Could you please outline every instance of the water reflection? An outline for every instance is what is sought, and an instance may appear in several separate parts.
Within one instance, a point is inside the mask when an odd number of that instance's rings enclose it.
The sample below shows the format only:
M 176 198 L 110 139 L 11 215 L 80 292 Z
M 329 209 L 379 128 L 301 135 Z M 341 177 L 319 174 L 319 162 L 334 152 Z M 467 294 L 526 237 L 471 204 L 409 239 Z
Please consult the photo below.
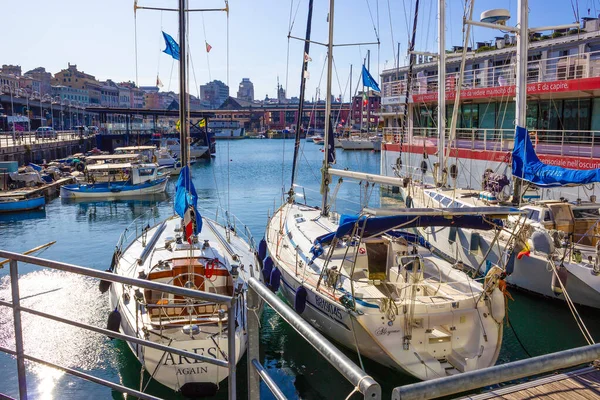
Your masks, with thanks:
M 95 326 L 104 326 L 107 313 L 107 305 L 97 289 L 97 282 L 92 279 L 58 271 L 41 270 L 29 273 L 20 277 L 19 284 L 22 306 Z M 60 365 L 86 371 L 97 369 L 114 368 L 111 346 L 105 336 L 24 312 L 22 316 L 23 336 L 25 352 L 30 355 Z M 26 365 L 29 373 L 35 375 L 36 379 L 30 379 L 29 393 L 31 398 L 41 398 L 45 399 L 60 398 L 62 391 L 55 390 L 65 373 L 31 362 Z M 11 349 L 15 349 L 12 309 L 0 306 L 0 319 L 2 326 L 0 333 L 0 345 Z M 7 300 L 11 298 L 10 278 L 5 276 L 0 279 L 0 298 Z
M 166 205 L 170 200 L 170 196 L 165 193 L 161 193 L 142 197 L 123 198 L 116 200 L 101 200 L 97 199 L 93 200 L 85 199 L 61 199 L 62 206 L 71 207 L 75 207 L 77 221 L 92 223 L 103 222 L 113 222 L 117 219 L 122 221 L 124 220 L 133 220 L 151 210 L 152 216 L 158 218 L 160 214 L 157 206 L 162 205 Z
M 22 212 L 12 213 L 0 213 L 0 223 L 13 223 L 25 220 L 46 219 L 46 209 L 41 210 L 35 210 Z

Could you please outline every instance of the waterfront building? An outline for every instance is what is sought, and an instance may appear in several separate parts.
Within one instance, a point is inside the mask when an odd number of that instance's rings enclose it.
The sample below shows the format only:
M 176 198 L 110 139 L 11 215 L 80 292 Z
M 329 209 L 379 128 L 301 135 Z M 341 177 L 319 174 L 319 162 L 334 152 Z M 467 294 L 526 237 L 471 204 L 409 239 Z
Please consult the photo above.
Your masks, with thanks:
M 15 76 L 17 77 L 21 76 L 22 72 L 21 66 L 17 65 L 9 65 L 6 64 L 2 65 L 2 73 Z
M 266 102 L 262 103 L 250 102 L 230 97 L 215 111 L 215 116 L 212 120 L 223 120 L 238 121 L 243 128 L 247 131 L 280 130 L 293 128 L 296 124 L 298 116 L 298 105 L 271 103 Z M 324 129 L 325 125 L 325 103 L 315 103 L 305 102 L 302 118 L 302 125 L 304 129 L 311 128 Z M 346 121 L 350 114 L 350 103 L 337 103 L 332 109 L 332 117 L 337 127 L 342 121 Z
M 31 78 L 35 81 L 37 86 L 34 89 L 42 96 L 47 94 L 51 94 L 52 74 L 46 71 L 44 67 L 38 67 L 24 73 L 24 76 Z
M 77 102 L 81 103 L 85 105 L 89 104 L 89 99 L 87 90 L 82 89 L 78 89 L 66 86 L 61 85 L 57 85 L 51 87 L 52 98 L 58 96 L 62 101 Z
M 213 81 L 208 83 L 200 86 L 200 99 L 205 102 L 210 109 L 215 109 L 221 106 L 229 96 L 229 87 L 224 83 L 218 80 Z
M 94 76 L 78 70 L 76 64 L 68 63 L 68 68 L 60 71 L 54 74 L 54 77 L 51 82 L 53 86 L 63 86 L 86 91 L 87 93 L 88 104 L 103 105 L 102 100 L 103 95 L 102 90 L 102 85 Z
M 351 117 L 350 125 L 351 125 L 356 129 L 373 129 L 378 126 L 380 117 L 379 116 L 381 98 L 379 93 L 369 89 L 367 92 L 360 92 L 352 98 Z
M 119 107 L 119 89 L 118 85 L 111 80 L 106 81 L 101 83 L 101 100 L 100 104 L 104 107 Z
M 525 124 L 531 132 L 538 156 L 546 163 L 577 169 L 595 168 L 600 166 L 600 160 L 593 150 L 600 134 L 600 26 L 597 18 L 582 18 L 582 29 L 562 30 L 531 36 L 527 60 L 527 110 Z M 480 42 L 467 58 L 461 90 L 461 102 L 458 111 L 456 143 L 458 158 L 472 160 L 471 175 L 480 178 L 486 168 L 504 168 L 510 158 L 515 127 L 516 39 L 507 35 L 488 43 Z M 445 73 L 439 80 L 436 60 L 422 56 L 414 67 L 407 113 L 406 131 L 402 130 L 408 66 L 384 70 L 381 75 L 382 87 L 382 108 L 380 114 L 384 121 L 384 144 L 382 148 L 382 174 L 395 175 L 393 168 L 402 153 L 411 155 L 411 165 L 421 163 L 424 153 L 429 154 L 430 162 L 434 163 L 437 150 L 437 89 L 440 81 L 446 86 L 446 121 L 450 127 L 461 58 L 462 48 L 456 47 L 448 54 Z
M 237 98 L 243 100 L 252 102 L 254 99 L 254 88 L 253 84 L 250 80 L 249 78 L 243 78 L 239 85 L 238 91 L 237 94 Z

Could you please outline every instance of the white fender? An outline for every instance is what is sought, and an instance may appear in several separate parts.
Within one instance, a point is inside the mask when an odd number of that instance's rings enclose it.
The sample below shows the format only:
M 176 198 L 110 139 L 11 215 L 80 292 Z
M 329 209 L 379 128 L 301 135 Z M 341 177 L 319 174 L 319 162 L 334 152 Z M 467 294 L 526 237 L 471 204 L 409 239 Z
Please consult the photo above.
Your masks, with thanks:
M 505 299 L 504 295 L 500 289 L 497 286 L 492 292 L 490 296 L 491 304 L 491 313 L 494 320 L 499 324 L 501 324 L 505 316 Z

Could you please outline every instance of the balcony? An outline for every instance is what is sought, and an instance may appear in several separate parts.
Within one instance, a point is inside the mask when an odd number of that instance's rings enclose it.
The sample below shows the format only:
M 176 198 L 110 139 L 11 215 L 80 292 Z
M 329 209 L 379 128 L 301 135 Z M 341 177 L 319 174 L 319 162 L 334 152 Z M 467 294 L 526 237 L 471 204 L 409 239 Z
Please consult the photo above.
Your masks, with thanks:
M 530 136 L 537 154 L 541 155 L 588 158 L 600 158 L 600 131 L 540 130 L 530 130 Z M 505 152 L 506 156 L 506 161 L 510 160 L 510 153 L 513 149 L 514 141 L 514 129 L 466 129 L 456 130 L 456 136 L 450 144 L 450 130 L 446 129 L 446 144 L 447 148 L 483 151 Z M 422 147 L 433 147 L 437 150 L 437 128 L 415 128 L 405 134 L 402 143 Z M 391 128 L 384 128 L 383 139 L 385 143 L 400 143 L 401 139 L 402 128 L 393 127 Z
M 570 91 L 569 85 L 552 85 L 556 82 L 567 82 L 571 80 L 600 77 L 600 51 L 574 55 L 528 61 L 527 81 L 528 85 L 528 93 L 535 94 L 547 92 Z M 516 73 L 516 63 L 513 56 L 511 64 L 488 67 L 465 71 L 461 88 L 466 98 L 484 98 L 514 95 L 514 89 Z M 416 73 L 411 82 L 411 88 L 412 102 L 437 102 L 438 74 L 427 76 L 423 70 Z M 382 105 L 403 103 L 406 90 L 406 80 L 395 80 L 390 82 L 384 82 L 382 86 Z M 453 99 L 459 75 L 458 71 L 446 74 L 445 80 L 447 99 Z M 571 89 L 576 90 L 589 89 L 577 86 Z M 540 83 L 549 83 L 541 86 Z M 600 83 L 597 88 L 591 89 L 600 89 Z

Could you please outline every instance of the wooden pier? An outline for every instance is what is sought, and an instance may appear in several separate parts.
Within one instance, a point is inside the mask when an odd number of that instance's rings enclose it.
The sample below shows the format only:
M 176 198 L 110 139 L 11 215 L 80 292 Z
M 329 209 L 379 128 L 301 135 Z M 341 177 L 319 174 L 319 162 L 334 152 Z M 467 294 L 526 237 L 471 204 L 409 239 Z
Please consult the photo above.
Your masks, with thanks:
M 61 186 L 71 183 L 75 181 L 75 177 L 67 177 L 56 180 L 56 181 L 39 186 L 31 187 L 26 187 L 18 189 L 5 191 L 0 191 L 0 197 L 8 197 L 21 199 L 37 197 L 43 194 L 48 199 L 56 198 L 59 195 Z
M 504 387 L 481 394 L 464 397 L 461 400 L 485 400 L 492 399 L 501 400 L 543 399 L 562 400 L 590 400 L 600 398 L 600 370 L 596 367 L 588 367 L 569 372 L 548 376 L 517 385 Z

